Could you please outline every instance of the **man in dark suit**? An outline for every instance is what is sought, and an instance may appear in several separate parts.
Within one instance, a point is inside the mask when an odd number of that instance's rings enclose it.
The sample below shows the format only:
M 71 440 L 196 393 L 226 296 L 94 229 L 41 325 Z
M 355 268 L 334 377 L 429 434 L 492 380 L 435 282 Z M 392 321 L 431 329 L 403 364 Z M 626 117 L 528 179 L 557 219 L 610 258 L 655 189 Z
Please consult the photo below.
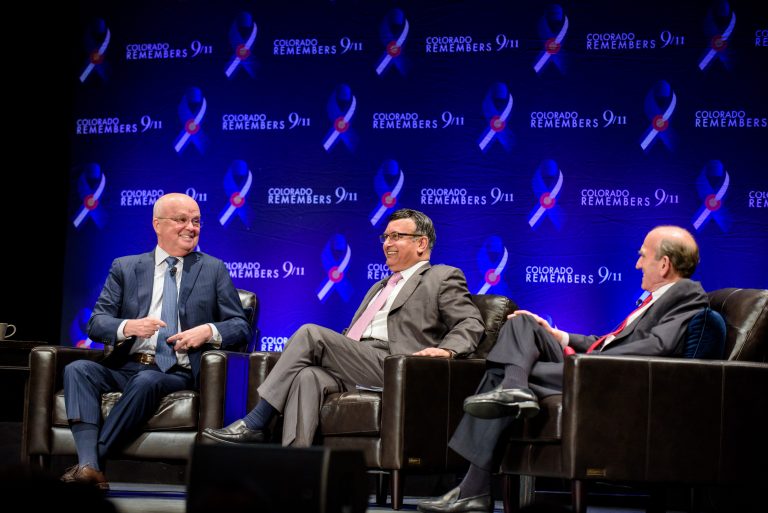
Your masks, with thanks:
M 494 469 L 493 460 L 494 451 L 501 435 L 516 418 L 534 416 L 539 412 L 538 399 L 562 392 L 563 356 L 577 352 L 617 355 L 672 356 L 680 352 L 688 322 L 696 313 L 708 305 L 708 299 L 700 284 L 689 280 L 699 261 L 698 247 L 692 235 L 684 229 L 673 226 L 659 226 L 648 233 L 640 249 L 636 267 L 643 272 L 641 287 L 650 294 L 612 333 L 601 337 L 571 334 L 550 326 L 546 320 L 528 311 L 518 310 L 509 317 L 487 359 L 489 367 L 475 394 L 464 401 L 465 415 L 448 445 L 472 463 L 462 483 L 442 497 L 423 501 L 418 506 L 419 511 L 446 513 L 493 511 L 493 504 L 490 494 L 490 476 Z
M 384 359 L 391 354 L 408 354 L 447 358 L 472 353 L 485 329 L 478 309 L 471 300 L 464 275 L 459 269 L 444 265 L 430 265 L 429 260 L 435 240 L 435 230 L 430 218 L 415 210 L 401 209 L 391 215 L 385 232 L 380 238 L 388 267 L 393 274 L 373 286 L 366 295 L 344 335 L 318 325 L 308 324 L 298 329 L 288 342 L 278 362 L 258 390 L 261 400 L 247 416 L 222 429 L 206 429 L 203 435 L 213 441 L 234 443 L 260 443 L 268 440 L 267 426 L 276 412 L 284 414 L 282 444 L 299 447 L 311 445 L 319 420 L 319 411 L 326 394 L 354 389 L 357 384 L 376 387 L 382 387 Z
M 195 200 L 184 194 L 172 193 L 160 197 L 153 207 L 153 226 L 157 236 L 157 246 L 152 252 L 119 258 L 114 261 L 88 324 L 89 337 L 113 349 L 103 362 L 79 360 L 65 366 L 64 379 L 65 404 L 78 455 L 78 464 L 67 470 L 62 481 L 90 483 L 106 490 L 109 484 L 102 470 L 104 458 L 115 445 L 124 443 L 151 417 L 163 396 L 176 391 L 195 388 L 199 382 L 201 354 L 205 348 L 230 346 L 250 341 L 251 333 L 238 294 L 222 261 L 194 250 L 198 243 L 201 227 L 200 210 Z M 101 394 L 121 390 L 122 396 L 104 420 L 101 414 Z

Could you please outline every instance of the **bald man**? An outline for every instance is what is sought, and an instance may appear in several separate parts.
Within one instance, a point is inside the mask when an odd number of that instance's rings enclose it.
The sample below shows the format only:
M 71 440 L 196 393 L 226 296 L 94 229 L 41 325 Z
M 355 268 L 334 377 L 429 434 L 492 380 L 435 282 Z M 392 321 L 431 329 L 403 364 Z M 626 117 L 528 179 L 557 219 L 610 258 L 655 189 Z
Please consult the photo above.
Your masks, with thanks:
M 159 198 L 153 208 L 152 225 L 157 237 L 157 246 L 150 252 L 115 259 L 88 324 L 88 337 L 114 349 L 102 362 L 79 360 L 65 366 L 64 377 L 65 404 L 78 456 L 78 464 L 68 469 L 62 477 L 64 482 L 80 482 L 107 490 L 108 484 L 102 467 L 111 450 L 130 441 L 137 431 L 154 414 L 163 396 L 176 391 L 194 389 L 198 386 L 202 351 L 214 347 L 228 347 L 248 342 L 252 335 L 238 295 L 223 261 L 196 251 L 202 225 L 200 210 L 195 200 L 185 194 L 171 193 Z M 121 390 L 122 395 L 106 418 L 102 419 L 101 394 Z
M 460 485 L 439 498 L 422 501 L 418 506 L 420 512 L 444 512 L 492 511 L 493 507 L 490 491 L 493 452 L 501 434 L 517 417 L 531 417 L 539 412 L 539 399 L 562 392 L 564 355 L 575 353 L 622 355 L 668 356 L 680 353 L 689 320 L 709 303 L 701 284 L 689 280 L 699 261 L 699 250 L 693 236 L 683 228 L 672 226 L 659 226 L 649 232 L 640 249 L 635 268 L 642 271 L 641 287 L 650 294 L 612 333 L 600 337 L 572 334 L 552 327 L 540 316 L 524 310 L 516 311 L 503 326 L 496 344 L 488 356 L 488 368 L 476 394 L 467 398 L 464 403 L 465 415 L 448 445 L 471 463 L 468 473 Z

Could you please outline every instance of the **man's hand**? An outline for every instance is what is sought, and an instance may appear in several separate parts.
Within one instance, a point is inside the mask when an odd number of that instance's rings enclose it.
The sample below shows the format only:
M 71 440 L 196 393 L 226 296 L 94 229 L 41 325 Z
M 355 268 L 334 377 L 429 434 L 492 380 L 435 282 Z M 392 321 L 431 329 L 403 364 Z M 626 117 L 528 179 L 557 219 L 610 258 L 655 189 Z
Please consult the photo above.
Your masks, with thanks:
M 175 343 L 174 348 L 175 351 L 183 350 L 187 350 L 199 347 L 210 340 L 213 335 L 211 328 L 208 324 L 203 324 L 176 334 L 167 339 L 169 343 Z
M 418 356 L 424 356 L 444 358 L 451 358 L 453 354 L 449 351 L 444 349 L 429 347 L 431 348 L 426 348 L 412 354 Z
M 517 310 L 508 316 L 508 320 L 519 315 L 527 315 L 532 317 L 535 321 L 538 324 L 550 333 L 564 349 L 568 344 L 568 337 L 567 332 L 554 328 L 543 318 L 536 314 L 526 310 Z
M 165 327 L 166 323 L 160 319 L 153 317 L 147 317 L 140 319 L 134 319 L 128 320 L 124 326 L 123 331 L 124 335 L 128 338 L 135 336 L 139 338 L 147 339 L 154 335 L 161 327 Z

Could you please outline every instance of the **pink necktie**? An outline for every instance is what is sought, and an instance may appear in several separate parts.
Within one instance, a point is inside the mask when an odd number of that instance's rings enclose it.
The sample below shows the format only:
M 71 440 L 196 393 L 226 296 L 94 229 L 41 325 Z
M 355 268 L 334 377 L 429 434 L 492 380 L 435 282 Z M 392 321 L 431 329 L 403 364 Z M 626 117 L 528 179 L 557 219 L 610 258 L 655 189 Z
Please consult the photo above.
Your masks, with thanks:
M 402 277 L 401 272 L 395 272 L 389 279 L 386 286 L 379 294 L 373 302 L 369 304 L 365 311 L 361 315 L 347 333 L 348 338 L 359 341 L 363 333 L 372 321 L 376 313 L 380 310 L 395 287 L 397 283 Z

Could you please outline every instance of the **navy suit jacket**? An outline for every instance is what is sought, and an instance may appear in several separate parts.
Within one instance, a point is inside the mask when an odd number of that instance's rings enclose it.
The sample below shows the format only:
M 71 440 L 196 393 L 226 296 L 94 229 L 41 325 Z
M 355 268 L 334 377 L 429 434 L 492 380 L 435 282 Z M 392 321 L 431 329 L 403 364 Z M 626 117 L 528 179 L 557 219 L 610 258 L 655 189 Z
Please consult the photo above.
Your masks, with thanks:
M 205 323 L 214 323 L 222 337 L 222 348 L 249 341 L 251 337 L 251 330 L 246 318 L 237 292 L 223 262 L 215 257 L 199 252 L 193 252 L 185 257 L 178 301 L 180 330 L 186 330 Z M 143 318 L 148 315 L 152 294 L 155 264 L 153 252 L 122 257 L 114 260 L 108 276 L 88 322 L 88 335 L 92 339 L 114 348 L 104 364 L 118 366 L 124 362 L 135 339 L 131 337 L 122 342 L 117 343 L 117 330 L 123 320 Z M 196 382 L 199 375 L 201 356 L 205 346 L 190 350 L 188 354 Z

